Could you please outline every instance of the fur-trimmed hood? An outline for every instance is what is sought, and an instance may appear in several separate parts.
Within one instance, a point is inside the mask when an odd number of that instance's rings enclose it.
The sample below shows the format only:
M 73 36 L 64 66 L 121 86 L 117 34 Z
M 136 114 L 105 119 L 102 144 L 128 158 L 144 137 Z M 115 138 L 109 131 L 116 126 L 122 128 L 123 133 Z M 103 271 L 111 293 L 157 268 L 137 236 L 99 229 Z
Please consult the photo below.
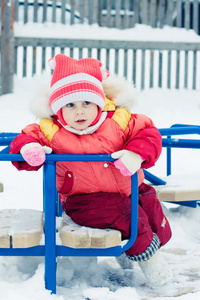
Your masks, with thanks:
M 136 100 L 136 90 L 133 85 L 133 84 L 129 82 L 124 78 L 112 75 L 102 82 L 104 92 L 106 97 L 114 101 L 116 107 L 121 107 L 128 108 L 130 111 Z M 37 96 L 31 104 L 31 110 L 39 119 L 46 118 L 51 119 L 52 115 L 53 117 L 53 112 L 49 104 L 49 86 L 46 86 L 42 88 Z

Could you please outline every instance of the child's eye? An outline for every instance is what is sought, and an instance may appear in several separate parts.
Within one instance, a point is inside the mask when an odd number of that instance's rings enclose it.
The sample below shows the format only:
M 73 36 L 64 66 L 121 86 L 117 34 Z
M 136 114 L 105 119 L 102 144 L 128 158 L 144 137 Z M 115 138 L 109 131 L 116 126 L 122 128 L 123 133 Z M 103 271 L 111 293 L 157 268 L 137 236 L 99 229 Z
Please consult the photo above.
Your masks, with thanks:
M 88 105 L 92 103 L 88 101 L 84 101 L 84 105 Z
M 68 103 L 66 106 L 70 108 L 74 106 L 74 104 L 72 103 Z

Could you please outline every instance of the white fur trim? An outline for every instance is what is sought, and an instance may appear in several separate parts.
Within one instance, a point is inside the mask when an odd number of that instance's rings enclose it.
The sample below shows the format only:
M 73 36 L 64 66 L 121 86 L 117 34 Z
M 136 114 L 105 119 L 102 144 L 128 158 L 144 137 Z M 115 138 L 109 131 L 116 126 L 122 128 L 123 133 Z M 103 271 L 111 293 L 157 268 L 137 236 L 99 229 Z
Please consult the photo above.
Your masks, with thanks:
M 20 153 L 23 155 L 25 151 L 35 147 L 41 148 L 42 150 L 42 146 L 38 143 L 32 142 L 27 144 L 26 144 L 21 148 Z
M 107 78 L 107 79 L 102 81 L 102 83 L 105 95 L 108 98 L 114 100 L 116 107 L 123 107 L 128 109 L 131 110 L 133 106 L 136 101 L 136 90 L 133 84 L 124 78 L 113 75 Z
M 31 104 L 30 108 L 33 114 L 34 114 L 39 118 L 46 118 L 51 119 L 51 116 L 54 115 L 49 103 L 49 85 L 46 85 L 46 86 L 42 88 L 34 100 Z

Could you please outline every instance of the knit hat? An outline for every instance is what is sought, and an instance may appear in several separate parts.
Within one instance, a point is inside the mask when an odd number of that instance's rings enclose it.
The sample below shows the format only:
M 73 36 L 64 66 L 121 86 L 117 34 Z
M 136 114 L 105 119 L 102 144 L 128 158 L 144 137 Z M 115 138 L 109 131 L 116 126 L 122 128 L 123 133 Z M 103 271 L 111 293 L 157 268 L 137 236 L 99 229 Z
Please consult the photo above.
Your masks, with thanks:
M 53 58 L 49 60 L 50 67 L 54 70 L 51 82 L 50 89 L 50 106 L 54 114 L 57 115 L 62 125 L 67 125 L 62 116 L 61 108 L 67 104 L 72 102 L 81 101 L 88 101 L 96 104 L 99 107 L 98 120 L 103 109 L 105 104 L 105 100 L 104 93 L 102 85 L 102 80 L 107 78 L 110 73 L 102 68 L 102 64 L 99 60 L 91 58 L 86 58 L 78 60 L 69 57 L 63 54 L 58 54 Z

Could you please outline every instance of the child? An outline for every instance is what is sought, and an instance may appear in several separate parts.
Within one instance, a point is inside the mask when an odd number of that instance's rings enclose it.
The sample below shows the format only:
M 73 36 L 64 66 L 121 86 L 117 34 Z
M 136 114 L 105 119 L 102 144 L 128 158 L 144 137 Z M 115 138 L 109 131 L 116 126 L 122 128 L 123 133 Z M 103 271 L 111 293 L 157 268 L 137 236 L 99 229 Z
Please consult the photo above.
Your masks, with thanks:
M 148 168 L 154 165 L 160 155 L 162 146 L 160 133 L 148 117 L 138 114 L 131 114 L 128 108 L 132 107 L 134 96 L 134 87 L 125 80 L 109 76 L 109 72 L 103 69 L 100 61 L 89 58 L 77 60 L 66 56 L 62 54 L 58 54 L 48 62 L 54 70 L 52 78 L 49 97 L 44 99 L 46 103 L 40 99 L 34 106 L 34 111 L 41 117 L 40 124 L 30 124 L 12 141 L 10 153 L 21 153 L 25 161 L 12 163 L 20 170 L 38 170 L 45 162 L 45 153 L 68 154 L 109 154 L 117 160 L 113 162 L 57 162 L 56 169 L 57 178 L 56 185 L 64 211 L 71 217 L 73 221 L 80 225 L 98 228 L 113 228 L 121 231 L 123 239 L 129 239 L 130 221 L 130 213 L 131 175 L 137 171 L 139 182 L 138 232 L 136 241 L 131 248 L 116 259 L 123 268 L 133 268 L 133 260 L 138 262 L 149 283 L 153 285 L 162 285 L 171 279 L 171 272 L 166 262 L 158 255 L 157 250 L 162 246 L 167 243 L 171 236 L 170 226 L 163 212 L 159 201 L 153 188 L 143 182 L 144 178 L 142 168 Z

